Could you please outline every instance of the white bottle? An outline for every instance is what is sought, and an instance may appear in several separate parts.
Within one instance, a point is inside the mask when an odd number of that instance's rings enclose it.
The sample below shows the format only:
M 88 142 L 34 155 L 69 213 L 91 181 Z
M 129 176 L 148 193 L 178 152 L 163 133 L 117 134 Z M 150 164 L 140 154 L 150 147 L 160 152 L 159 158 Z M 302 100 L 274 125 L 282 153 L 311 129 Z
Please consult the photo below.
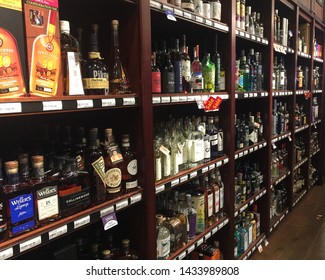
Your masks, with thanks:
M 169 257 L 170 251 L 170 232 L 168 228 L 163 225 L 163 216 L 161 215 L 156 215 L 156 220 L 157 238 L 156 242 L 157 244 L 157 259 L 166 259 Z

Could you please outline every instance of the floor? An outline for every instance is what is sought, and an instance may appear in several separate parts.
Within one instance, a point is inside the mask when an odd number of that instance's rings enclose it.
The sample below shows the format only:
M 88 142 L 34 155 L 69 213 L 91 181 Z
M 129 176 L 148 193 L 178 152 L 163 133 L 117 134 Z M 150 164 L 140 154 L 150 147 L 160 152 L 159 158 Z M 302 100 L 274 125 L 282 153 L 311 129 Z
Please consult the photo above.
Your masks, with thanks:
M 263 243 L 263 250 L 261 254 L 257 249 L 250 259 L 256 260 L 325 260 L 325 185 L 322 186 L 314 186 L 310 190 L 284 219 L 271 234 L 267 240 L 269 243 L 266 247 Z

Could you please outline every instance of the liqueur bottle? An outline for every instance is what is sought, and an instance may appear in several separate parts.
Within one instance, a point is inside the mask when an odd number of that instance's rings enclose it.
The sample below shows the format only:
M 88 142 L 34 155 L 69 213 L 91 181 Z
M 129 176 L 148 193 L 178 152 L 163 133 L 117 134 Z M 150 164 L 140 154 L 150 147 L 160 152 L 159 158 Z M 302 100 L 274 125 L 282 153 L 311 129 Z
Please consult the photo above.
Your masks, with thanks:
M 122 136 L 122 147 L 121 151 L 122 151 L 123 160 L 120 164 L 120 166 L 122 174 L 122 187 L 125 192 L 130 192 L 134 190 L 138 187 L 137 170 L 137 160 L 136 156 L 131 147 L 130 142 L 130 135 L 126 134 L 125 134 L 123 135 Z
M 104 157 L 105 169 L 105 182 L 107 189 L 109 199 L 117 197 L 121 195 L 125 191 L 122 188 L 122 172 L 120 168 L 120 164 L 123 160 L 122 154 L 118 146 L 115 142 L 113 132 L 111 128 L 107 128 L 105 131 Z
M 57 11 L 50 10 L 49 15 L 49 19 L 47 29 L 47 34 L 40 35 L 36 37 L 33 43 L 32 57 L 31 61 L 30 78 L 30 96 L 42 96 L 46 97 L 51 96 L 55 96 L 57 93 L 57 89 L 61 65 L 60 50 L 60 46 L 55 37 L 57 16 Z
M 0 27 L 0 98 L 5 97 L 17 97 L 26 95 L 26 89 L 23 77 L 20 58 L 19 51 L 16 40 L 12 34 L 8 31 Z
M 115 94 L 124 94 L 129 93 L 131 92 L 130 87 L 129 81 L 125 70 L 123 66 L 120 58 L 119 39 L 118 29 L 119 25 L 119 21 L 117 20 L 112 20 L 111 24 L 112 38 L 112 47 L 113 51 L 112 60 L 112 67 L 110 67 L 110 93 Z
M 36 217 L 37 225 L 44 225 L 54 221 L 59 218 L 59 212 L 58 189 L 58 181 L 53 178 L 49 178 L 45 179 L 44 170 L 44 159 L 42 155 L 37 155 L 32 157 L 33 176 L 32 181 L 33 188 L 35 192 L 36 212 Z
M 101 151 L 98 146 L 97 136 L 98 132 L 98 128 L 91 128 L 88 133 L 88 146 L 85 155 L 85 160 L 86 170 L 88 170 L 90 179 L 91 195 L 91 200 L 93 204 L 100 204 L 106 200 L 106 196 L 105 173 L 105 165 L 103 155 Z
M 161 73 L 159 68 L 156 64 L 156 55 L 155 51 L 152 55 L 151 62 L 152 84 L 152 93 L 161 93 Z
M 82 82 L 80 62 L 80 58 L 79 55 L 80 53 L 78 41 L 70 34 L 70 25 L 69 21 L 60 20 L 60 29 L 61 35 L 60 33 L 61 56 L 61 66 L 63 74 L 63 79 L 64 95 L 84 95 L 84 92 Z
M 7 214 L 7 218 L 8 234 L 9 238 L 11 238 L 18 235 L 31 230 L 35 228 L 36 224 L 35 220 L 34 193 L 31 187 L 23 187 L 20 182 L 19 178 L 18 167 L 18 161 L 5 161 L 6 178 L 6 182 L 3 186 L 3 192 L 4 198 L 6 202 Z
M 106 65 L 102 61 L 103 59 L 101 58 L 98 46 L 98 30 L 99 26 L 96 24 L 92 24 L 92 32 L 89 39 L 90 46 L 90 50 L 88 53 L 88 60 L 85 64 L 83 68 L 82 78 L 85 94 L 88 95 L 108 95 L 109 91 L 109 78 L 108 71 Z

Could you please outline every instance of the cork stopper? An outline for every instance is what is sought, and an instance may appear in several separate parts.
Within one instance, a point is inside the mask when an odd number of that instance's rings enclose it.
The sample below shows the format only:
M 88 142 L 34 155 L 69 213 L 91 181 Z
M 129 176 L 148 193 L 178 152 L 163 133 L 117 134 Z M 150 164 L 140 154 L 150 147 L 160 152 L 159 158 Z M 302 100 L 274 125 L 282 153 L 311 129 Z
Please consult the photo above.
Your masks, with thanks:
M 18 168 L 18 161 L 8 161 L 6 162 L 5 163 L 5 168 L 8 169 L 13 169 Z
M 111 24 L 114 29 L 114 27 L 117 28 L 119 24 L 119 21 L 117 20 L 112 20 Z
M 122 242 L 122 247 L 124 248 L 128 248 L 130 245 L 130 240 L 128 239 L 123 239 Z
M 45 158 L 41 155 L 34 155 L 36 156 L 32 156 L 32 162 L 35 163 L 43 163 L 44 159 Z

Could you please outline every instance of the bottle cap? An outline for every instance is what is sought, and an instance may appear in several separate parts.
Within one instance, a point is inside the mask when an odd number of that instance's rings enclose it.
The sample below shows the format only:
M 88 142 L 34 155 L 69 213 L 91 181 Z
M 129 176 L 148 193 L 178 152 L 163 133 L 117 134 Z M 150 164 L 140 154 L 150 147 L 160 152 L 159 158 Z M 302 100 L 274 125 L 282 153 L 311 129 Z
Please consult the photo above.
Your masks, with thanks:
M 117 20 L 112 20 L 111 24 L 114 29 L 114 27 L 117 28 L 119 24 L 119 21 Z
M 129 247 L 130 244 L 130 240 L 128 239 L 123 239 L 122 242 L 122 247 L 125 248 Z
M 5 161 L 5 166 L 6 170 L 9 169 L 13 169 L 18 168 L 18 161 L 7 161 L 6 163 Z
M 70 25 L 69 21 L 64 20 L 60 20 L 59 22 L 60 26 L 60 30 L 62 34 L 64 32 L 66 33 L 70 33 Z
M 44 157 L 41 155 L 34 155 L 36 156 L 32 156 L 32 160 L 33 164 L 38 163 L 42 163 L 44 161 Z

